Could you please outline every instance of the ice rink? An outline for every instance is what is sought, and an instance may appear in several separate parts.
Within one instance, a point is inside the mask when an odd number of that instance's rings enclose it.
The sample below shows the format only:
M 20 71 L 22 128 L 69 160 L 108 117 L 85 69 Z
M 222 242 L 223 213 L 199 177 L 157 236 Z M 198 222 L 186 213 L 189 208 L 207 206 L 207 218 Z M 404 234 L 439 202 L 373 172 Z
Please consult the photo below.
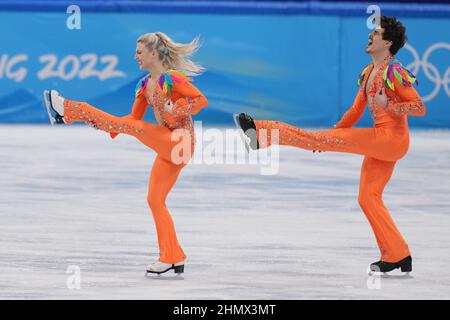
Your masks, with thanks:
M 106 133 L 84 126 L 58 127 L 0 125 L 0 220 L 0 299 L 450 299 L 450 130 L 412 131 L 409 154 L 398 163 L 384 194 L 384 201 L 409 244 L 413 257 L 413 271 L 410 278 L 395 273 L 387 277 L 369 277 L 366 272 L 369 264 L 379 259 L 379 252 L 369 225 L 357 202 L 361 156 L 328 152 L 319 154 L 287 147 L 280 148 L 279 171 L 277 175 L 261 175 L 258 164 L 208 164 L 208 159 L 185 167 L 167 202 L 175 222 L 179 240 L 188 256 L 184 274 L 180 277 L 169 274 L 147 278 L 143 274 L 147 265 L 159 256 L 153 220 L 146 201 L 148 178 L 155 154 L 132 137 L 120 136 L 112 141 Z M 75 275 L 80 275 L 80 289 L 72 288 Z

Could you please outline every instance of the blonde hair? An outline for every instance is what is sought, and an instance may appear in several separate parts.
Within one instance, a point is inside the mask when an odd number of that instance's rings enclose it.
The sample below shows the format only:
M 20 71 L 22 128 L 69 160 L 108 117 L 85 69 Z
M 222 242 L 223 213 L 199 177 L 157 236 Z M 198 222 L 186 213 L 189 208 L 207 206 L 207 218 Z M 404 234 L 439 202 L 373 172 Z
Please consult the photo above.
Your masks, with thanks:
M 195 37 L 191 42 L 186 44 L 174 42 L 169 36 L 162 32 L 156 32 L 152 33 L 149 33 L 142 35 L 138 38 L 137 42 L 145 45 L 148 50 L 154 49 L 159 53 L 159 58 L 162 62 L 163 66 L 173 70 L 184 70 L 187 75 L 198 75 L 204 71 L 204 67 L 197 63 L 190 60 L 189 57 L 193 55 L 197 51 L 200 46 L 200 41 L 199 36 Z

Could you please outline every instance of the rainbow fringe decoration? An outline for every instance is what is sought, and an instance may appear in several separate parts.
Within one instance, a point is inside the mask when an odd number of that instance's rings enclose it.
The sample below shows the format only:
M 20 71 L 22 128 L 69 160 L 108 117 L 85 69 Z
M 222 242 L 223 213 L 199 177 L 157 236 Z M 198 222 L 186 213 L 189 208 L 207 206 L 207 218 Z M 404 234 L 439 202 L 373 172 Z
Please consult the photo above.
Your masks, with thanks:
M 140 80 L 136 86 L 135 91 L 135 97 L 137 97 L 144 92 L 145 89 L 148 81 L 149 75 L 147 75 Z
M 172 91 L 173 83 L 175 82 L 182 83 L 187 80 L 192 80 L 185 77 L 184 71 L 180 70 L 169 70 L 169 71 L 161 75 L 158 81 L 160 87 L 166 95 L 170 95 Z M 137 85 L 135 89 L 135 96 L 137 97 L 143 93 L 147 85 L 150 75 L 147 75 L 140 80 Z M 182 76 L 177 75 L 181 74 Z
M 163 74 L 159 79 L 158 83 L 160 87 L 166 95 L 170 95 L 171 94 L 174 81 L 180 83 L 186 81 L 184 71 L 180 70 L 169 70 L 169 71 Z M 181 74 L 183 77 L 178 76 L 175 72 Z
M 364 78 L 369 69 L 372 64 L 370 64 L 366 66 L 362 71 L 358 79 L 358 86 L 361 86 L 364 80 Z
M 395 79 L 404 86 L 410 86 L 415 82 L 418 86 L 418 82 L 416 78 L 410 71 L 403 67 L 400 61 L 396 59 L 390 61 L 383 74 L 384 83 L 387 88 L 394 90 L 394 79 Z

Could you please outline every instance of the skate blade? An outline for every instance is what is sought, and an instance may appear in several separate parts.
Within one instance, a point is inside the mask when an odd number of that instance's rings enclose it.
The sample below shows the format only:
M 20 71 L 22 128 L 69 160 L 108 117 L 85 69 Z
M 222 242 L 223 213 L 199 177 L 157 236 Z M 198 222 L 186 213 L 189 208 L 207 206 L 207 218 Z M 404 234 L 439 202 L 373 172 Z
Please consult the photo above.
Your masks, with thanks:
M 149 279 L 162 280 L 183 280 L 182 273 L 184 272 L 175 271 L 174 268 L 173 267 L 161 272 L 154 272 L 146 270 L 145 277 Z M 175 275 L 171 275 L 167 274 L 168 270 L 169 272 L 170 270 L 174 270 L 175 272 Z
M 44 98 L 44 105 L 45 105 L 50 123 L 52 126 L 56 123 L 56 119 L 52 116 L 51 109 L 50 95 L 50 91 L 48 90 L 44 90 L 43 94 Z
M 409 273 L 411 272 L 402 272 L 397 270 L 393 270 L 389 272 L 385 272 L 369 270 L 367 274 L 372 277 L 376 277 L 386 279 L 410 279 L 415 278 Z
M 184 280 L 184 277 L 180 274 L 171 275 L 165 274 L 150 273 L 146 272 L 143 276 L 147 279 L 163 281 L 171 281 Z
M 408 270 L 408 272 L 405 272 L 396 270 L 394 271 L 382 273 L 378 273 L 380 274 L 379 277 L 383 279 L 412 279 L 413 277 Z
M 246 136 L 239 124 L 239 114 L 235 113 L 234 115 L 233 113 L 233 118 L 235 125 L 239 132 L 240 137 L 244 144 L 245 148 L 248 154 L 250 151 L 250 138 Z

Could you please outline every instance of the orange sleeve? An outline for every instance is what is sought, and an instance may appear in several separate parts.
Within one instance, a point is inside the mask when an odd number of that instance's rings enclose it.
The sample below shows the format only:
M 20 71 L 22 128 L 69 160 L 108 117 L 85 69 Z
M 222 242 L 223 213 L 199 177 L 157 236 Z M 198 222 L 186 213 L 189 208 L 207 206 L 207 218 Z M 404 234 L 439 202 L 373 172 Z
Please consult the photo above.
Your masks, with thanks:
M 204 95 L 193 85 L 187 80 L 180 83 L 175 83 L 173 89 L 180 98 L 175 101 L 173 106 L 172 113 L 177 116 L 180 116 L 190 114 L 196 114 L 203 108 L 208 105 L 208 101 Z
M 139 96 L 135 98 L 135 100 L 133 104 L 132 110 L 130 114 L 133 119 L 137 120 L 141 120 L 144 116 L 146 112 L 147 108 L 147 102 L 144 94 L 140 94 Z
M 422 100 L 416 90 L 413 86 L 405 86 L 401 84 L 395 78 L 394 85 L 395 91 L 392 93 L 398 97 L 397 101 L 392 99 L 388 99 L 386 110 L 397 115 L 422 116 L 424 116 L 426 112 L 426 108 Z
M 363 90 L 359 90 L 357 95 L 352 105 L 342 117 L 339 122 L 335 126 L 335 128 L 350 128 L 354 126 L 361 117 L 364 111 L 367 101 L 366 95 Z
M 121 118 L 132 118 L 136 120 L 141 120 L 144 116 L 147 109 L 147 102 L 145 97 L 144 94 L 140 94 L 139 96 L 135 98 L 133 105 L 132 110 L 130 114 L 123 117 Z M 118 133 L 114 133 L 112 132 L 111 131 L 110 136 L 113 140 L 116 136 L 117 138 Z

